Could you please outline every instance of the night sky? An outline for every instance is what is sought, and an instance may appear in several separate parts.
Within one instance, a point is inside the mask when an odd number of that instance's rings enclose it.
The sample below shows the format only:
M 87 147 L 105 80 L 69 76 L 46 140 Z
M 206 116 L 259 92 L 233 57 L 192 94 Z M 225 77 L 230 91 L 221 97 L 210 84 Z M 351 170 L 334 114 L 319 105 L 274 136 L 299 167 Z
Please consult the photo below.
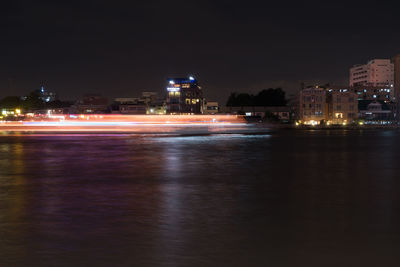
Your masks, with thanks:
M 195 75 L 201 83 L 206 99 L 224 102 L 231 91 L 256 92 L 267 87 L 282 87 L 290 94 L 298 90 L 300 82 L 328 82 L 336 84 L 347 84 L 348 69 L 353 65 L 375 58 L 388 58 L 400 52 L 400 15 L 393 3 L 380 1 L 371 2 L 309 1 L 286 2 L 254 1 L 100 1 L 20 1 L 14 0 L 0 3 L 1 54 L 0 59 L 0 96 L 25 94 L 41 85 L 58 93 L 62 99 L 75 99 L 86 93 L 97 93 L 109 97 L 134 97 L 145 91 L 163 91 L 167 77 Z

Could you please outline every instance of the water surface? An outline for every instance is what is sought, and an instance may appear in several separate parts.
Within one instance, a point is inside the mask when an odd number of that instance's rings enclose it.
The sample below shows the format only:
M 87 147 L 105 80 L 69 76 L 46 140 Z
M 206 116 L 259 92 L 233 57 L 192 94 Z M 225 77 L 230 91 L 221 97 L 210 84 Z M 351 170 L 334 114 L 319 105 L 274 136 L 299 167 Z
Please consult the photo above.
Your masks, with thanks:
M 266 135 L 217 135 L 176 137 L 125 135 L 42 135 L 0 136 L 0 266 L 299 266 L 399 266 L 400 248 L 400 131 L 303 131 L 283 130 Z

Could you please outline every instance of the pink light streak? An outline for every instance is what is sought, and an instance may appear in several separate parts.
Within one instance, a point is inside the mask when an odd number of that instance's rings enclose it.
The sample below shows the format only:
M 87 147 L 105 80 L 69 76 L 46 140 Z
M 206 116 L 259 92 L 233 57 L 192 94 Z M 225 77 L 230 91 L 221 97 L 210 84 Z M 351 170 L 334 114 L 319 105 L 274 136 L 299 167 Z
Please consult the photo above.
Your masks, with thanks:
M 212 132 L 245 128 L 247 126 L 246 122 L 242 116 L 232 115 L 105 115 L 101 114 L 94 115 L 76 114 L 74 115 L 50 115 L 43 118 L 42 117 L 29 120 L 14 122 L 0 122 L 0 132 L 67 132 L 129 132 L 168 133 L 174 132 L 185 129 L 186 131 L 205 130 Z

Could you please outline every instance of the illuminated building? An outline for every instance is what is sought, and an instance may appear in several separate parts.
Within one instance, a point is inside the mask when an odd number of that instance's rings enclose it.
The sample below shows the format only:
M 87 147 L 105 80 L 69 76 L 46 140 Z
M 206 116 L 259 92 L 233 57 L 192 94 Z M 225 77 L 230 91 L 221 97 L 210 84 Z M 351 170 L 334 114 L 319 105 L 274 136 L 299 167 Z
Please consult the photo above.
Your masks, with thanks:
M 364 86 L 383 87 L 387 88 L 392 86 L 394 82 L 394 64 L 388 59 L 374 59 L 363 65 L 357 65 L 353 66 L 350 70 L 349 84 L 351 87 L 356 86 Z
M 364 86 L 360 86 L 362 85 L 358 86 L 350 87 L 349 90 L 357 94 L 357 99 L 360 100 L 381 100 L 386 102 L 387 103 L 393 101 L 394 101 L 395 97 L 394 96 L 394 88 L 392 84 L 390 87 L 384 87 Z
M 344 124 L 353 122 L 358 116 L 358 105 L 357 94 L 346 89 L 342 89 L 336 90 L 329 89 L 327 94 L 328 110 L 328 121 L 333 124 Z
M 22 114 L 22 110 L 19 108 L 14 109 L 8 108 L 6 109 L 2 109 L 0 115 L 0 120 L 6 119 L 9 120 L 15 119 L 21 116 Z
M 344 124 L 351 123 L 358 118 L 358 101 L 357 94 L 348 89 L 336 89 L 320 87 L 316 86 L 317 87 L 311 87 L 301 90 L 299 97 L 299 114 L 298 118 L 303 124 L 316 125 L 324 123 L 329 124 Z
M 306 88 L 301 90 L 299 96 L 299 119 L 306 124 L 315 125 L 320 124 L 328 119 L 327 89 L 316 86 L 317 87 L 312 87 Z
M 168 79 L 167 92 L 168 92 L 167 99 L 167 112 L 170 114 L 202 114 L 204 110 L 203 105 L 204 104 L 203 97 L 203 93 L 201 88 L 198 84 L 197 80 L 194 77 L 190 76 L 187 78 L 172 78 Z

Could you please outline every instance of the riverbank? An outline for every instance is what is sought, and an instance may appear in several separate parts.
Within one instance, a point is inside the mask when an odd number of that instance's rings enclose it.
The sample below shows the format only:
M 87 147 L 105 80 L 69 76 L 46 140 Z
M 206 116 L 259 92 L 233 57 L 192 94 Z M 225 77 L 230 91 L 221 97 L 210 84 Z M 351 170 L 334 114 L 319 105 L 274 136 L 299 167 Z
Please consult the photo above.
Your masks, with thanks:
M 274 129 L 290 129 L 297 130 L 295 129 L 308 130 L 312 130 L 310 129 L 317 130 L 361 130 L 384 129 L 400 129 L 400 125 L 398 124 L 385 124 L 387 125 L 379 124 L 363 124 L 361 125 L 357 124 L 343 125 L 306 125 L 284 124 L 278 124 L 264 123 L 260 123 L 267 127 Z

